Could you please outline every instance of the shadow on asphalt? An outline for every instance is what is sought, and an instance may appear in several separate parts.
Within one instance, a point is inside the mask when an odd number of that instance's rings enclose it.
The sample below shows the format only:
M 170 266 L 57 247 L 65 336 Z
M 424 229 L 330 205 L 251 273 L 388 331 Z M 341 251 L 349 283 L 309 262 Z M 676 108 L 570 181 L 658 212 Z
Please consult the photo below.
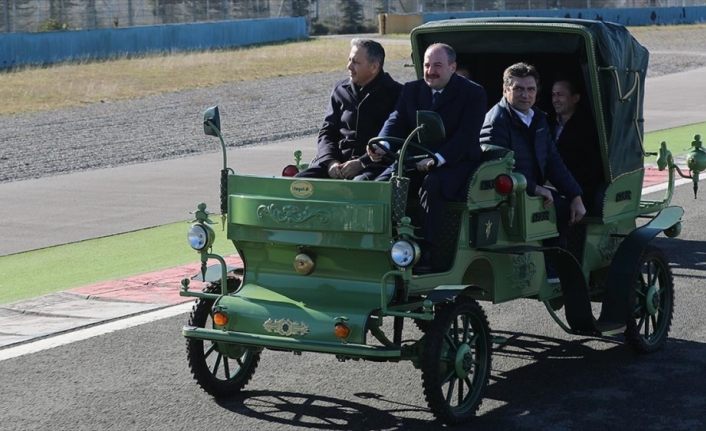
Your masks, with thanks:
M 494 430 L 503 429 L 561 430 L 582 429 L 620 430 L 639 429 L 660 429 L 681 430 L 706 429 L 706 394 L 703 378 L 706 373 L 706 344 L 671 337 L 663 350 L 649 355 L 638 355 L 622 343 L 622 337 L 597 339 L 588 337 L 568 340 L 526 333 L 494 331 L 495 335 L 506 336 L 507 342 L 493 349 L 493 370 L 480 415 L 467 424 L 449 429 Z M 254 418 L 273 424 L 317 430 L 423 430 L 442 428 L 442 424 L 434 420 L 423 399 L 415 406 L 375 392 L 358 392 L 353 400 L 325 396 L 272 390 L 268 391 L 244 391 L 241 397 L 219 401 L 220 406 L 233 413 Z M 701 274 L 706 268 L 706 242 L 657 238 L 652 242 L 664 251 L 674 271 L 681 277 L 706 278 Z M 390 381 L 390 394 L 401 390 Z
M 681 276 L 701 279 L 706 278 L 703 274 L 706 269 L 706 241 L 701 241 L 678 239 L 677 240 L 659 237 L 651 243 L 663 250 L 673 270 Z M 691 271 L 698 271 L 702 274 L 695 274 Z
M 494 367 L 484 401 L 485 410 L 468 424 L 450 429 L 496 430 L 501 429 L 623 429 L 701 429 L 706 423 L 706 399 L 702 381 L 706 365 L 706 344 L 671 338 L 662 351 L 649 355 L 637 355 L 618 339 L 581 338 L 569 341 L 530 334 L 498 331 L 494 334 L 507 337 L 507 343 L 494 349 L 493 355 Z M 285 426 L 332 430 L 424 430 L 441 428 L 442 424 L 434 420 L 422 399 L 418 406 L 403 403 L 374 392 L 356 393 L 357 400 L 339 399 L 326 396 L 272 390 L 268 391 L 244 391 L 241 397 L 219 401 L 220 406 L 234 413 Z M 508 370 L 498 369 L 509 362 L 515 367 Z M 395 382 L 390 382 L 390 393 L 396 393 Z

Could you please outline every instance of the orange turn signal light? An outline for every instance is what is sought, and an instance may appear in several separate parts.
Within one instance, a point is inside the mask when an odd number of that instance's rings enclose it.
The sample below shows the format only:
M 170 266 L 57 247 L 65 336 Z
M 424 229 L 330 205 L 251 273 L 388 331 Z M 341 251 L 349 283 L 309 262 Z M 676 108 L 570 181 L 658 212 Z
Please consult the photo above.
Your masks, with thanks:
M 221 311 L 217 311 L 212 316 L 214 324 L 218 326 L 223 326 L 227 325 L 228 321 L 228 317 L 227 314 Z
M 334 333 L 336 337 L 341 339 L 345 339 L 349 336 L 351 331 L 349 327 L 344 323 L 340 322 L 335 324 L 334 329 Z

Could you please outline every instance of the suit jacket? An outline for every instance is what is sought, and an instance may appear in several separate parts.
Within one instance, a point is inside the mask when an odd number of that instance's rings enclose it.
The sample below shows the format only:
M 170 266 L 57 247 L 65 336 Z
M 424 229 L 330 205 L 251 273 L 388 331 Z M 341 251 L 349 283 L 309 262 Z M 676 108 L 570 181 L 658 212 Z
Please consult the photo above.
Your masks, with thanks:
M 604 182 L 603 165 L 599 145 L 599 141 L 595 124 L 589 113 L 582 109 L 578 109 L 564 126 L 560 135 L 556 141 L 557 148 L 565 164 L 584 191 L 584 196 L 587 204 L 592 202 L 594 195 L 601 189 Z M 553 137 L 557 128 L 556 118 L 552 115 L 549 122 Z
M 367 159 L 366 150 L 367 143 L 371 138 L 375 137 L 397 102 L 398 97 L 402 88 L 401 84 L 395 81 L 385 72 L 380 72 L 369 84 L 362 88 L 358 88 L 351 83 L 349 78 L 338 82 L 333 89 L 322 126 L 319 133 L 317 153 L 311 165 L 327 168 L 330 163 L 334 161 L 343 162 L 363 156 Z
M 445 164 L 435 169 L 442 178 L 445 198 L 454 198 L 460 186 L 465 186 L 469 175 L 479 166 L 481 151 L 478 137 L 487 105 L 486 93 L 482 86 L 454 74 L 440 96 L 436 105 L 432 107 L 432 90 L 422 79 L 405 84 L 395 109 L 385 123 L 379 135 L 405 138 L 416 126 L 416 110 L 433 110 L 439 114 L 444 124 L 446 140 L 428 148 L 440 154 L 445 159 Z
M 511 149 L 515 154 L 515 170 L 521 173 L 526 177 L 528 194 L 533 195 L 536 185 L 543 185 L 548 180 L 563 195 L 570 199 L 582 194 L 581 188 L 565 165 L 557 149 L 551 134 L 545 113 L 535 107 L 532 108 L 534 115 L 531 125 L 527 127 L 510 107 L 508 101 L 504 98 L 486 114 L 480 137 L 481 143 L 495 145 Z

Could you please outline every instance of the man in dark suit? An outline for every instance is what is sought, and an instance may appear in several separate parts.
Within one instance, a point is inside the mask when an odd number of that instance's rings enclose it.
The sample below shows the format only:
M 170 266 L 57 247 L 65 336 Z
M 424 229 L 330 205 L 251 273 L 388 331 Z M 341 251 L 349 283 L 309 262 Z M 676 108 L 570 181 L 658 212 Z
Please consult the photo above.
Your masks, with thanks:
M 379 135 L 404 138 L 416 127 L 416 111 L 421 110 L 433 110 L 439 114 L 444 124 L 446 139 L 442 142 L 433 143 L 428 149 L 434 152 L 416 163 L 416 169 L 408 174 L 411 180 L 410 195 L 419 189 L 420 202 L 423 209 L 422 233 L 426 241 L 426 255 L 433 253 L 437 243 L 439 230 L 443 224 L 444 202 L 464 200 L 469 177 L 480 163 L 481 152 L 478 140 L 479 132 L 487 105 L 486 93 L 482 86 L 456 74 L 456 53 L 450 45 L 437 43 L 428 47 L 424 56 L 424 79 L 405 84 L 395 109 L 385 123 Z M 379 181 L 389 179 L 395 167 L 390 167 L 378 177 Z M 369 150 L 369 154 L 374 160 L 381 153 Z M 390 144 L 391 150 L 397 150 L 394 145 Z M 422 262 L 430 265 L 435 262 Z
M 589 112 L 580 105 L 581 95 L 574 81 L 566 78 L 560 78 L 552 85 L 552 103 L 555 113 L 549 118 L 549 125 L 558 150 L 565 164 L 583 190 L 583 200 L 589 214 L 599 214 L 602 203 L 602 193 L 604 186 L 603 168 L 598 136 L 595 124 Z
M 561 239 L 559 245 L 562 245 L 568 226 L 581 220 L 586 212 L 582 198 L 582 190 L 565 165 L 557 149 L 549 129 L 546 114 L 534 106 L 540 82 L 538 73 L 534 67 L 525 63 L 516 63 L 507 68 L 503 75 L 503 98 L 486 114 L 480 137 L 481 142 L 511 149 L 515 154 L 515 170 L 523 174 L 527 180 L 527 193 L 532 196 L 541 196 L 544 200 L 544 207 L 556 206 L 558 228 Z M 545 186 L 547 180 L 557 189 L 553 190 Z
M 385 53 L 383 48 L 378 42 L 367 39 L 352 39 L 347 69 L 350 77 L 336 83 L 331 95 L 323 124 L 319 132 L 317 154 L 308 168 L 296 176 L 300 177 L 344 179 L 372 179 L 381 173 L 388 165 L 372 161 L 366 154 L 366 146 L 368 141 L 375 136 L 393 109 L 403 86 L 395 81 L 383 69 Z

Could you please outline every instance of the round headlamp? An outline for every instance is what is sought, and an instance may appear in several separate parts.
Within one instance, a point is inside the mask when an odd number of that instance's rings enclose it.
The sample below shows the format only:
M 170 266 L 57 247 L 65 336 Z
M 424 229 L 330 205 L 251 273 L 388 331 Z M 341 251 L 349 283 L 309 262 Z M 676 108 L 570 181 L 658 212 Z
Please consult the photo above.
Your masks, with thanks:
M 198 251 L 202 251 L 210 247 L 213 241 L 214 237 L 213 231 L 205 225 L 201 224 L 195 224 L 191 226 L 188 232 L 187 237 L 190 246 L 194 249 Z
M 415 242 L 407 240 L 397 240 L 392 246 L 390 253 L 393 263 L 399 267 L 406 268 L 416 263 L 420 256 L 421 252 L 419 247 Z

